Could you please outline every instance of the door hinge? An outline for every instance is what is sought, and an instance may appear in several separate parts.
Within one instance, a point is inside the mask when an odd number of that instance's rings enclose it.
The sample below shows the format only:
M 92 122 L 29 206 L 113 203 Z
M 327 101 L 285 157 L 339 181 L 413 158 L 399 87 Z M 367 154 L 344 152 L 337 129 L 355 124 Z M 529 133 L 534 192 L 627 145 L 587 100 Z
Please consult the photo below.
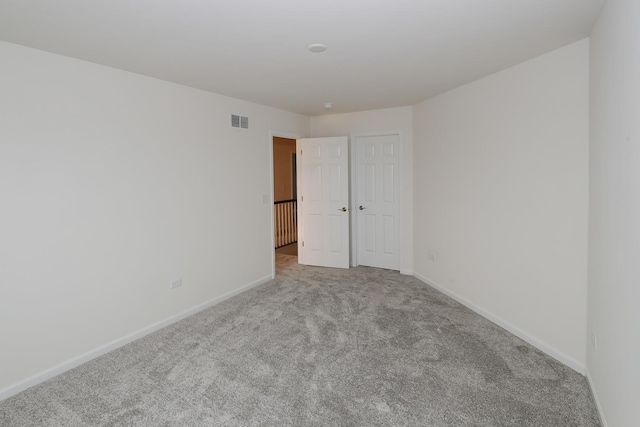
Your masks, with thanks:
M 304 200 L 304 198 L 302 195 L 301 197 L 301 202 L 305 201 Z
M 304 248 L 305 243 L 304 245 L 304 241 L 302 241 L 302 245 Z

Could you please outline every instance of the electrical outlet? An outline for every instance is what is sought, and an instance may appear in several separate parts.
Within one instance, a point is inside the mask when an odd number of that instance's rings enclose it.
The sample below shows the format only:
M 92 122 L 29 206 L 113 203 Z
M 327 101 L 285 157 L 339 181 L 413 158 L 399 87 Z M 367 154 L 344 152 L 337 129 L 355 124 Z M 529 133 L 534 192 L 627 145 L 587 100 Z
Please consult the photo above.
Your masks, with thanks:
M 597 338 L 595 334 L 596 333 L 592 333 L 591 338 L 592 346 L 594 350 L 597 350 Z
M 265 204 L 269 204 L 269 196 L 270 195 L 264 194 L 262 196 L 262 203 Z
M 182 278 L 177 279 L 173 280 L 170 283 L 170 289 L 174 289 L 179 287 L 182 286 Z

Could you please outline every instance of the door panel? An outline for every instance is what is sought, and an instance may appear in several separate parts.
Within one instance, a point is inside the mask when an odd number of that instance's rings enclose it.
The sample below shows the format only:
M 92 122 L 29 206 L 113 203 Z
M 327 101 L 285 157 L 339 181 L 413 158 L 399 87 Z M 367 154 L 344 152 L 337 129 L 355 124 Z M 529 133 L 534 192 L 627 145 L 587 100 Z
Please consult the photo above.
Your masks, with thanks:
M 365 230 L 365 247 L 364 249 L 368 252 L 375 253 L 375 246 L 376 240 L 375 242 L 376 232 L 376 216 L 374 215 L 364 214 L 365 222 L 364 226 Z
M 300 192 L 299 207 L 300 216 L 299 227 L 299 254 L 299 262 L 303 264 L 332 267 L 349 268 L 349 231 L 348 150 L 348 137 L 335 137 L 333 138 L 310 138 L 297 140 L 299 183 Z
M 365 171 L 364 172 L 364 200 L 368 202 L 375 202 L 375 191 L 376 187 L 375 182 L 375 164 L 365 163 L 364 166 Z
M 344 232 L 342 229 L 343 217 L 336 215 L 330 215 L 329 217 L 330 227 L 329 227 L 331 235 L 330 236 L 330 251 L 333 253 L 342 253 L 342 237 Z
M 346 182 L 342 178 L 342 174 L 341 165 L 331 164 L 328 166 L 329 170 L 329 201 L 331 202 L 340 203 L 342 195 L 342 185 Z
M 320 201 L 322 194 L 322 169 L 320 164 L 310 164 L 309 167 L 309 178 L 307 195 L 310 201 Z
M 399 225 L 400 217 L 399 183 L 400 157 L 399 134 L 391 135 L 361 136 L 356 137 L 354 142 L 357 155 L 356 169 L 357 179 L 357 192 L 356 196 L 358 221 L 357 233 L 358 245 L 358 264 L 362 265 L 399 270 L 400 266 L 399 246 L 400 247 Z
M 385 254 L 392 255 L 395 253 L 394 243 L 395 237 L 395 216 L 385 215 L 383 217 L 383 226 L 384 246 L 383 250 Z
M 307 216 L 308 220 L 306 229 L 308 230 L 308 242 L 306 248 L 311 251 L 318 252 L 322 252 L 322 247 L 323 239 L 321 238 L 323 233 L 323 224 L 322 215 L 316 214 L 311 214 Z
M 382 198 L 384 202 L 393 203 L 395 200 L 394 196 L 395 190 L 395 169 L 393 164 L 387 163 L 383 165 L 383 175 L 382 179 L 383 189 L 383 196 Z

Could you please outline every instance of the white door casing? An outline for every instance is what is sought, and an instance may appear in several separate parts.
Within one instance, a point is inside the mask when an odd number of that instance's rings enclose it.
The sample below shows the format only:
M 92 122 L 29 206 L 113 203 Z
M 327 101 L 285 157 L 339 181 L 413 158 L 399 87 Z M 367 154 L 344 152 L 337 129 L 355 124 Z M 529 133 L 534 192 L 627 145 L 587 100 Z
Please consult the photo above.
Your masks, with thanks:
M 357 216 L 357 264 L 396 270 L 400 270 L 400 243 L 401 223 L 400 172 L 400 135 L 396 134 L 357 136 L 354 139 L 356 154 L 356 204 L 353 208 Z
M 348 137 L 332 137 L 330 138 L 309 138 L 297 140 L 298 166 L 298 206 L 300 219 L 298 236 L 299 244 L 299 262 L 303 264 L 331 267 L 349 268 L 349 179 Z

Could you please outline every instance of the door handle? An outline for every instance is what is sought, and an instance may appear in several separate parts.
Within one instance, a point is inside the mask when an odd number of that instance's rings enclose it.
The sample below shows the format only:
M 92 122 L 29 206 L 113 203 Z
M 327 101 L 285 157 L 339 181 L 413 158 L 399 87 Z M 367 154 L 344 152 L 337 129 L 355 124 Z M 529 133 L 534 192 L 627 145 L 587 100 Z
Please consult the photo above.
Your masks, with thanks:
M 344 212 L 348 211 L 347 210 L 347 208 L 345 207 L 343 207 L 336 210 Z
M 361 211 L 365 209 L 367 209 L 361 205 L 359 206 L 359 210 L 361 210 Z

